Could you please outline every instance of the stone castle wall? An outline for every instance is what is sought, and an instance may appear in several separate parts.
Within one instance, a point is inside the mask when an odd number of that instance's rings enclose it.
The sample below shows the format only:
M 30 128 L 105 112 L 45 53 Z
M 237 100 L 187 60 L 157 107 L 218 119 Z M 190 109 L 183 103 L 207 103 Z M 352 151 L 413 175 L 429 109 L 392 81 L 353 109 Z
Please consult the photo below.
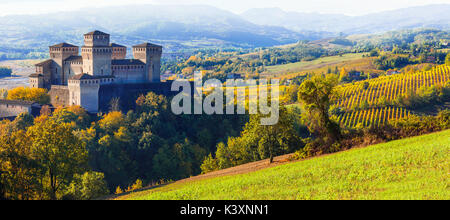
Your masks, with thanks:
M 129 84 L 116 84 L 104 85 L 100 86 L 99 95 L 99 107 L 101 112 L 106 112 L 110 111 L 111 105 L 111 100 L 119 97 L 120 107 L 120 111 L 126 112 L 131 109 L 135 108 L 137 98 L 141 95 L 145 95 L 149 92 L 153 92 L 160 95 L 164 95 L 168 97 L 178 94 L 178 92 L 171 92 L 171 86 L 172 84 L 170 80 L 169 82 L 151 83 Z
M 22 113 L 26 112 L 31 114 L 31 107 L 28 107 L 20 105 L 15 105 L 0 103 L 0 118 L 14 117 L 17 116 L 21 113 Z
M 52 85 L 52 86 L 48 94 L 50 95 L 50 97 L 52 105 L 56 107 L 61 106 L 69 106 L 70 104 L 70 99 L 69 94 L 70 96 L 69 90 L 67 86 L 62 86 Z
M 129 83 L 135 83 L 144 82 L 146 81 L 145 74 L 145 66 L 135 66 L 137 65 L 131 66 L 123 65 L 119 65 L 117 66 L 113 66 L 112 69 L 113 74 L 115 77 L 115 82 L 124 84 Z

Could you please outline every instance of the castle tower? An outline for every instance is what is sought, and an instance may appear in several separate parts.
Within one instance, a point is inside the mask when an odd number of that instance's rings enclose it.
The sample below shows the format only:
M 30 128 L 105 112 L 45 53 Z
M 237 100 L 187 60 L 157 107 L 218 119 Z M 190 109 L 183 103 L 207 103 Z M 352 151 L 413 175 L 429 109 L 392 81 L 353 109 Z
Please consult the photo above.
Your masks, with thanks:
M 30 88 L 45 88 L 44 80 L 44 76 L 42 74 L 34 73 L 36 74 L 32 74 L 29 76 L 29 80 Z
M 50 57 L 54 62 L 54 65 L 52 65 L 52 69 L 51 82 L 52 84 L 61 85 L 65 82 L 64 75 L 63 70 L 64 72 L 64 60 L 71 56 L 77 56 L 79 52 L 79 48 L 80 47 L 65 43 L 61 43 L 61 44 L 54 45 L 49 47 Z
M 124 59 L 126 58 L 127 48 L 124 46 L 118 44 L 112 43 L 110 45 L 112 49 L 112 59 L 115 60 Z
M 111 69 L 112 49 L 110 45 L 110 35 L 99 31 L 94 31 L 84 35 L 84 40 L 85 44 L 82 48 L 83 72 L 93 76 L 106 76 L 111 75 Z
M 161 57 L 162 55 L 162 46 L 157 45 L 149 43 L 145 43 L 139 45 L 133 46 L 133 54 L 134 58 L 139 60 L 145 63 L 146 65 L 145 70 L 146 76 L 146 80 L 149 82 L 160 82 Z
M 76 105 L 80 106 L 84 108 L 89 112 L 94 113 L 98 112 L 99 100 L 98 94 L 100 86 L 99 80 L 92 76 L 87 74 L 80 74 L 73 77 L 68 81 L 69 93 L 69 105 Z

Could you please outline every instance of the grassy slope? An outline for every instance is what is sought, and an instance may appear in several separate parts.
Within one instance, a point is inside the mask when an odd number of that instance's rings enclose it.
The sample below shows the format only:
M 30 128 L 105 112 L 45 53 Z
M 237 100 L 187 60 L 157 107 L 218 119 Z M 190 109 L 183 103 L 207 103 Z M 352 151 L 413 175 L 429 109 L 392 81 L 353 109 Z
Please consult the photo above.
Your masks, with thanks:
M 253 200 L 278 199 L 450 199 L 449 177 L 450 169 L 450 130 L 442 132 L 373 146 L 320 157 L 245 174 L 207 179 L 198 181 L 172 184 L 155 189 L 132 194 L 118 199 L 204 199 L 208 200 L 215 199 L 249 199 Z
M 333 56 L 320 58 L 312 61 L 302 61 L 300 62 L 281 65 L 270 66 L 266 67 L 268 74 L 273 74 L 277 75 L 287 73 L 294 73 L 306 70 L 313 70 L 319 68 L 338 64 L 339 63 L 361 59 L 363 54 L 361 53 L 349 53 L 342 56 Z

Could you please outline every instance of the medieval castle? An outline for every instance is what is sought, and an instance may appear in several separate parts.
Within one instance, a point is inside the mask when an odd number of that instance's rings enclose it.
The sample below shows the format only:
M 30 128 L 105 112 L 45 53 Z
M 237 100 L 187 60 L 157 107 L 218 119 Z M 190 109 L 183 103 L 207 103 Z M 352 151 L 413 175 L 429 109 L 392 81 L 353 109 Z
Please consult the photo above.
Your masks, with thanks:
M 134 59 L 126 59 L 127 48 L 118 44 L 110 43 L 110 35 L 99 31 L 94 31 L 84 35 L 84 46 L 81 47 L 81 57 L 79 54 L 79 47 L 66 43 L 57 44 L 49 47 L 50 59 L 36 65 L 36 73 L 29 76 L 30 87 L 48 89 L 51 97 L 51 101 L 53 105 L 67 106 L 76 105 L 81 106 L 91 113 L 96 113 L 106 105 L 111 99 L 116 98 L 127 99 L 130 93 L 141 93 L 152 91 L 159 93 L 166 93 L 170 92 L 170 86 L 166 83 L 160 82 L 160 74 L 162 50 L 162 46 L 146 43 L 133 46 L 132 50 Z

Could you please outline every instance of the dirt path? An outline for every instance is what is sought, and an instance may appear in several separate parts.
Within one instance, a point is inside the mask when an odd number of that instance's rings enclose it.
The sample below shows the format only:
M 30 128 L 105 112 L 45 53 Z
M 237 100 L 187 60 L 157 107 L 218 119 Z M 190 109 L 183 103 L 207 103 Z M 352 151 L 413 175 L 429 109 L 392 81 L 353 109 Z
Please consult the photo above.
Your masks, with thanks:
M 177 181 L 169 184 L 186 183 L 194 181 L 219 177 L 235 175 L 248 173 L 264 169 L 278 166 L 292 162 L 288 159 L 292 154 L 287 155 L 280 156 L 274 158 L 274 162 L 271 164 L 269 164 L 269 159 L 256 162 L 249 163 L 242 165 L 234 167 L 213 172 Z M 132 193 L 136 193 L 153 189 L 161 187 L 168 184 L 163 184 L 163 185 L 148 187 L 133 192 L 129 192 L 118 195 L 109 196 L 102 199 L 108 200 L 112 200 L 116 199 L 120 197 L 125 198 Z
M 208 179 L 218 177 L 242 174 L 248 173 L 264 169 L 274 167 L 291 162 L 288 158 L 293 154 L 287 154 L 289 155 L 285 155 L 274 158 L 274 162 L 271 164 L 269 164 L 269 159 L 250 163 L 230 168 L 209 173 L 177 181 L 177 183 L 181 183 L 193 181 L 196 181 L 204 179 Z

